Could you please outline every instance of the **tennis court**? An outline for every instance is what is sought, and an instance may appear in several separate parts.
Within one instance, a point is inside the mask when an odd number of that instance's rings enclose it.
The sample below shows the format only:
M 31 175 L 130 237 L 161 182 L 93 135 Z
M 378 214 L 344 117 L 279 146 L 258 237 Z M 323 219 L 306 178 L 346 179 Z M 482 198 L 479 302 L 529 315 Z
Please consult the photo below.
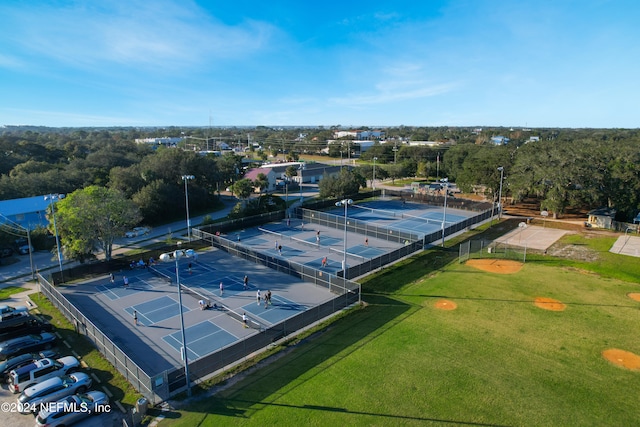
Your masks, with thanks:
M 192 258 L 179 260 L 177 273 L 182 285 L 182 306 L 189 360 L 193 361 L 261 332 L 266 328 L 333 299 L 335 295 L 325 288 L 230 255 L 221 250 L 211 249 L 198 253 L 197 261 Z M 70 286 L 61 287 L 60 291 L 95 325 L 110 335 L 110 339 L 121 348 L 148 374 L 155 375 L 169 369 L 182 366 L 179 295 L 177 290 L 175 262 L 159 263 L 148 269 L 125 270 L 115 274 L 115 282 L 111 284 L 108 275 Z M 264 301 L 257 303 L 257 290 L 263 294 L 269 289 L 272 293 L 272 303 L 265 307 Z M 212 308 L 201 310 L 199 299 L 206 299 Z M 125 288 L 123 284 L 124 275 L 129 279 L 129 286 Z M 248 317 L 247 328 L 242 322 L 243 313 Z M 223 293 L 220 293 L 219 282 L 223 282 Z M 248 284 L 244 285 L 244 275 L 248 275 Z M 133 314 L 137 317 L 137 326 Z
M 426 205 L 421 203 L 414 203 L 396 199 L 386 199 L 354 203 L 348 207 L 348 217 L 357 219 L 385 227 L 389 229 L 418 234 L 419 238 L 442 229 L 444 223 L 446 227 L 463 221 L 477 214 L 476 212 L 447 208 L 446 213 L 443 206 Z M 335 208 L 327 212 L 339 216 L 344 216 L 344 208 Z
M 401 243 L 364 236 L 353 232 L 347 232 L 346 246 L 344 231 L 316 224 L 305 224 L 299 219 L 293 219 L 288 223 L 284 220 L 233 232 L 222 236 L 228 239 L 250 247 L 270 257 L 285 259 L 315 268 L 330 275 L 335 275 L 342 270 L 342 263 L 345 257 L 345 245 L 346 247 L 346 262 L 348 267 L 358 265 L 371 259 L 401 247 Z

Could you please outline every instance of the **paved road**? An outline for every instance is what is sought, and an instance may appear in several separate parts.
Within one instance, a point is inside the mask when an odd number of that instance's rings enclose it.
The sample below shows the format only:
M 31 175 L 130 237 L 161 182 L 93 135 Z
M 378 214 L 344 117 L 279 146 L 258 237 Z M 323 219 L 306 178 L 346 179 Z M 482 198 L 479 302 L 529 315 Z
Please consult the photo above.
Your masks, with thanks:
M 170 235 L 177 237 L 186 237 L 186 217 L 185 220 L 175 222 L 154 228 L 146 235 L 135 238 L 128 239 L 123 237 L 116 240 L 113 249 L 113 255 L 121 254 L 133 248 L 138 248 L 154 242 L 163 241 Z M 4 265 L 0 266 L 0 288 L 12 285 L 17 286 L 27 285 L 32 273 L 30 259 L 28 255 L 14 255 L 14 263 L 10 265 Z M 50 269 L 58 269 L 58 261 L 56 255 L 47 251 L 38 251 L 32 254 L 33 266 L 34 271 L 44 271 Z M 229 198 L 225 198 L 225 208 L 219 211 L 208 214 L 211 218 L 216 219 L 226 217 L 235 203 Z M 201 224 L 205 215 L 190 218 L 192 226 L 196 226 Z M 65 266 L 69 264 L 73 265 L 73 262 L 64 262 Z M 99 259 L 102 254 L 98 254 Z

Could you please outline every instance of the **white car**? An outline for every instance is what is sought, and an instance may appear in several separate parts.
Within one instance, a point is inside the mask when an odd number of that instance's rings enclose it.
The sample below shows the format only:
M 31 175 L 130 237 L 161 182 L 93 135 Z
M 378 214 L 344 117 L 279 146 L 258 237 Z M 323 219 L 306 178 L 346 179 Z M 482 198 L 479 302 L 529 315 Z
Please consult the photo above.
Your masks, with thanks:
M 132 230 L 125 233 L 125 237 L 128 238 L 132 238 L 141 236 L 145 235 L 150 232 L 150 228 L 148 227 L 136 227 L 132 229 Z
M 68 426 L 87 417 L 92 414 L 97 414 L 103 412 L 109 412 L 110 410 L 108 397 L 105 393 L 97 391 L 91 391 L 87 393 L 72 395 L 56 402 L 47 404 L 49 410 L 41 410 L 36 417 L 36 427 L 51 427 Z
M 21 312 L 25 312 L 29 310 L 26 306 L 18 306 L 14 307 L 7 305 L 0 305 L 0 316 L 5 316 Z
M 80 369 L 80 362 L 74 356 L 67 356 L 54 360 L 49 358 L 41 359 L 32 363 L 10 371 L 8 382 L 10 391 L 15 394 L 19 393 L 32 386 L 53 377 L 68 375 Z
M 65 397 L 78 393 L 84 393 L 92 386 L 92 379 L 86 374 L 82 372 L 77 372 L 66 376 L 51 378 L 35 385 L 25 389 L 18 398 L 18 407 L 21 413 L 39 412 L 42 403 L 57 401 Z

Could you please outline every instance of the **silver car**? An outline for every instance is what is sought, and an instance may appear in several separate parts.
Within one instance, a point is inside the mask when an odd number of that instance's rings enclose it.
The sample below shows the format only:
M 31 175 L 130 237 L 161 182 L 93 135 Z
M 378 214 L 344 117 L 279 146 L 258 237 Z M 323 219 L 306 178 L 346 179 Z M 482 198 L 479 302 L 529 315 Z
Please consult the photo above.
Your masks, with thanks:
M 65 397 L 78 393 L 84 393 L 92 386 L 92 380 L 86 373 L 78 372 L 66 376 L 51 378 L 24 390 L 18 398 L 18 408 L 21 413 L 38 413 L 41 408 L 41 404 L 49 402 L 57 401 Z
M 25 312 L 29 309 L 25 306 L 17 306 L 15 307 L 2 304 L 4 305 L 0 305 L 0 315 L 4 315 L 12 313 Z
M 51 427 L 68 426 L 87 417 L 92 414 L 98 414 L 104 412 L 110 412 L 109 400 L 105 393 L 97 391 L 91 391 L 87 393 L 69 396 L 56 402 L 50 402 L 44 405 L 47 409 L 40 410 L 36 418 L 36 427 Z

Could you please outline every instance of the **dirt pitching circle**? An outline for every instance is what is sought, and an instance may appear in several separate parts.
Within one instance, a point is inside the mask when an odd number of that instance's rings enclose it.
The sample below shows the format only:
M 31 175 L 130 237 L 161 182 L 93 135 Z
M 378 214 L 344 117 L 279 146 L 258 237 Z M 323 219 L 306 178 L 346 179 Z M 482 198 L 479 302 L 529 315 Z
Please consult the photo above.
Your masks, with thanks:
M 440 300 L 436 301 L 435 306 L 437 309 L 444 310 L 454 310 L 457 308 L 457 304 L 455 302 L 448 300 Z
M 534 301 L 535 305 L 540 308 L 547 310 L 554 311 L 563 311 L 566 309 L 566 305 L 560 301 L 551 298 L 541 297 L 537 297 Z
M 637 355 L 631 352 L 618 349 L 607 349 L 602 352 L 602 356 L 608 361 L 616 365 L 627 369 L 636 371 L 640 371 L 640 356 Z
M 479 269 L 483 271 L 501 274 L 510 274 L 517 273 L 522 268 L 523 264 L 522 262 L 510 260 L 500 259 L 473 259 L 466 261 L 466 264 L 475 268 Z
M 628 293 L 627 296 L 632 299 L 636 301 L 640 301 L 640 293 Z

